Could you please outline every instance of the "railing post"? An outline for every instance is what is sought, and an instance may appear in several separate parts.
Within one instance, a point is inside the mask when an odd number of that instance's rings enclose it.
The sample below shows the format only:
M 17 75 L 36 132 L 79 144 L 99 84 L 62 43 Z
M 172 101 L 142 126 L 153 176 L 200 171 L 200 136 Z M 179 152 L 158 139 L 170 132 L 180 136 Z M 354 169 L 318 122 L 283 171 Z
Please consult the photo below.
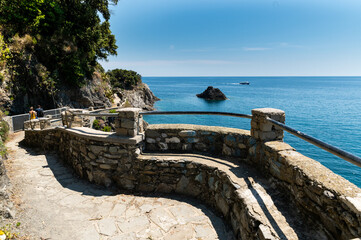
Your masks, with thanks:
M 285 124 L 285 112 L 281 110 L 272 108 L 260 108 L 252 110 L 251 131 L 251 136 L 257 140 L 264 142 L 269 141 L 283 141 L 283 130 L 275 126 L 265 119 L 268 117 Z
M 81 109 L 70 109 L 61 113 L 62 117 L 62 121 L 63 127 L 65 124 L 68 128 L 77 127 L 83 127 L 84 123 L 84 120 L 82 116 L 78 116 L 73 114 L 76 113 L 89 113 L 89 111 Z
M 132 137 L 136 136 L 137 135 L 143 131 L 143 123 L 142 116 L 139 115 L 139 112 L 143 109 L 137 108 L 123 108 L 117 110 L 118 114 L 118 116 L 115 121 L 115 130 L 117 135 Z

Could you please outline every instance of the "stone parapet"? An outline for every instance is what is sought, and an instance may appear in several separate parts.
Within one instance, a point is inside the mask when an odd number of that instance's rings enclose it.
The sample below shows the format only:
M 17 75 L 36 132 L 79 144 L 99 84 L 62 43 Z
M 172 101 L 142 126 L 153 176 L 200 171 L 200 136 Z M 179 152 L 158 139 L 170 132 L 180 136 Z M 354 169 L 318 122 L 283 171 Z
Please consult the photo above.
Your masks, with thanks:
M 210 154 L 217 156 L 231 156 L 246 159 L 248 155 L 248 148 L 250 139 L 249 131 L 239 129 L 209 126 L 204 126 L 184 124 L 159 124 L 157 125 L 149 125 L 145 133 L 146 138 L 145 145 L 145 150 L 148 151 L 171 152 L 185 152 L 187 153 L 194 152 Z
M 40 119 L 35 119 L 29 120 L 24 122 L 24 129 L 27 130 L 41 130 L 46 129 L 51 127 L 51 119 L 49 118 L 38 118 Z
M 143 139 L 101 133 L 100 131 L 93 132 L 85 128 L 58 128 L 43 130 L 29 130 L 25 132 L 25 142 L 30 145 L 57 150 L 64 161 L 71 165 L 80 176 L 86 178 L 90 181 L 108 186 L 114 184 L 123 189 L 148 192 L 174 192 L 196 197 L 201 199 L 221 212 L 230 223 L 239 238 L 246 239 L 278 239 L 270 226 L 256 217 L 257 212 L 248 214 L 248 204 L 244 205 L 252 191 L 237 191 L 237 185 L 230 174 L 224 172 L 221 165 L 215 166 L 205 162 L 200 163 L 171 159 L 165 160 L 147 159 L 140 155 Z M 251 137 L 249 131 L 229 128 L 188 125 L 167 125 L 150 125 L 146 131 L 145 149 L 157 152 L 196 153 L 210 154 L 227 157 L 236 157 L 236 161 L 245 161 L 255 166 L 271 185 L 283 190 L 283 194 L 296 206 L 299 214 L 321 224 L 329 239 L 349 239 L 361 236 L 361 189 L 331 171 L 314 160 L 306 157 L 296 151 L 289 145 L 283 142 L 277 137 L 275 141 Z M 276 114 L 279 118 L 274 120 L 284 121 L 284 114 Z M 261 131 L 270 129 L 266 126 L 257 125 Z M 229 165 L 233 173 L 237 173 L 237 167 Z M 248 185 L 253 184 L 250 177 Z

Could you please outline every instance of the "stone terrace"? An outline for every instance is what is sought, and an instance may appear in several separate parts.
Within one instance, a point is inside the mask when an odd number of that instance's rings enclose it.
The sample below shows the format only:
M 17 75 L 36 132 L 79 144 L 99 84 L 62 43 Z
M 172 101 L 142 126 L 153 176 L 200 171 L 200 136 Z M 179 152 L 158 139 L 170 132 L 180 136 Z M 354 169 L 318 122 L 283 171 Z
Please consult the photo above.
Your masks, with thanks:
M 120 109 L 116 124 L 117 133 L 104 133 L 81 127 L 29 130 L 25 131 L 25 140 L 28 145 L 56 150 L 64 161 L 74 168 L 78 175 L 93 182 L 107 186 L 115 185 L 120 188 L 138 192 L 154 192 L 183 194 L 199 199 L 222 215 L 232 228 L 237 239 L 348 239 L 361 236 L 361 190 L 352 184 L 315 161 L 300 154 L 287 144 L 282 142 L 284 132 L 271 124 L 264 118 L 269 117 L 281 122 L 285 121 L 284 112 L 276 109 L 256 109 L 252 111 L 251 132 L 237 129 L 188 125 L 151 125 L 143 132 L 142 119 L 139 115 L 139 109 Z M 72 126 L 82 126 L 82 120 L 77 115 Z M 65 119 L 69 122 L 69 114 Z

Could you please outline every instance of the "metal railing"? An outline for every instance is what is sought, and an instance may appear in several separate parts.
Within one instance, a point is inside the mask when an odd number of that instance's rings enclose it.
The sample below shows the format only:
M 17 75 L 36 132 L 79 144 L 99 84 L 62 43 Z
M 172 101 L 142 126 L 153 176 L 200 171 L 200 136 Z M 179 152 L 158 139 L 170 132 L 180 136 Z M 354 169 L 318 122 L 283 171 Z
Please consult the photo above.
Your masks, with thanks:
M 21 131 L 24 130 L 24 122 L 29 120 L 29 113 L 25 113 L 27 114 L 22 114 L 10 116 L 7 117 L 11 120 L 9 120 L 9 124 L 11 124 L 10 128 L 11 128 L 13 132 Z M 61 112 L 66 110 L 66 108 L 64 107 L 62 108 L 52 109 L 48 110 L 44 110 L 44 116 L 52 116 L 53 120 L 55 118 L 60 118 L 61 116 Z
M 252 115 L 243 114 L 224 112 L 218 112 L 200 111 L 150 111 L 146 112 L 140 112 L 141 115 L 214 115 L 229 116 L 242 118 L 246 118 L 251 119 L 252 117 Z
M 288 132 L 295 136 L 296 136 L 320 148 L 349 162 L 359 167 L 361 167 L 361 158 L 358 157 L 350 153 L 326 143 L 318 139 L 296 130 L 292 128 L 287 126 L 284 124 L 267 117 L 267 120 L 271 122 L 271 123 Z
M 289 127 L 284 124 L 267 117 L 266 119 L 274 125 L 312 144 L 320 148 L 353 164 L 361 168 L 361 158 L 354 155 L 339 148 L 333 146 L 313 137 Z M 252 115 L 234 113 L 224 112 L 218 112 L 196 111 L 151 111 L 147 112 L 140 112 L 141 115 L 216 115 L 236 117 L 252 119 Z

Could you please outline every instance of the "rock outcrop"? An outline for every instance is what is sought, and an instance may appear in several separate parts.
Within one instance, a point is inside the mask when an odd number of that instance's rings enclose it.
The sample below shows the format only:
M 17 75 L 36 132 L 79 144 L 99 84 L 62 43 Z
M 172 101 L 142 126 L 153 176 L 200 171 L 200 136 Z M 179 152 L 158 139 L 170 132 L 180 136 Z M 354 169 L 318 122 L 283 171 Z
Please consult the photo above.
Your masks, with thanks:
M 90 107 L 101 108 L 111 107 L 111 103 L 107 96 L 107 91 L 111 91 L 110 85 L 101 78 L 100 74 L 96 72 L 93 75 L 93 79 L 91 80 L 85 85 L 80 88 L 70 88 L 65 86 L 61 88 L 59 92 L 56 97 L 56 103 L 57 107 L 68 106 L 74 108 L 86 108 Z
M 116 89 L 115 90 L 117 96 L 121 102 L 127 101 L 132 107 L 141 108 L 147 110 L 154 110 L 153 106 L 156 101 L 160 100 L 160 99 L 156 97 L 146 84 L 142 83 L 131 90 L 127 90 L 118 88 Z
M 217 88 L 213 88 L 212 86 L 209 86 L 203 93 L 195 95 L 197 96 L 197 97 L 206 99 L 207 100 L 226 100 L 227 98 L 223 92 L 221 92 L 221 90 Z

